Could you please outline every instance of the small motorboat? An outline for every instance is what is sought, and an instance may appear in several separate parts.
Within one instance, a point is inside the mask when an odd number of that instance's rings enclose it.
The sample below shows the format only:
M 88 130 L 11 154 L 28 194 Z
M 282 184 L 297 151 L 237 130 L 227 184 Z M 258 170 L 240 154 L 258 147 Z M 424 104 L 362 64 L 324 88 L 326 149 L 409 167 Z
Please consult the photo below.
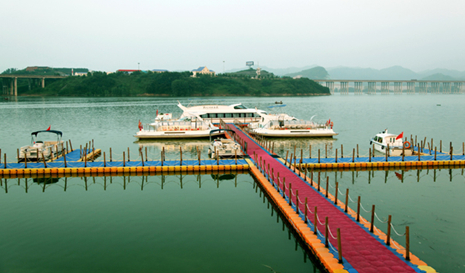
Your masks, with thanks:
M 384 131 L 375 135 L 370 141 L 370 145 L 373 145 L 374 149 L 379 152 L 385 154 L 389 149 L 389 156 L 402 156 L 403 152 L 405 152 L 404 156 L 409 156 L 414 154 L 413 146 L 407 141 L 403 142 L 403 132 L 397 135 L 395 134 L 388 133 L 388 129 L 385 129 Z
M 241 146 L 232 139 L 224 138 L 216 138 L 212 140 L 212 135 L 218 131 L 229 132 L 236 133 L 232 130 L 228 129 L 219 129 L 211 131 L 210 140 L 211 143 L 208 151 L 210 158 L 214 159 L 217 158 L 228 158 L 243 157 L 244 155 Z
M 51 159 L 56 158 L 66 152 L 66 149 L 62 140 L 62 131 L 52 130 L 48 129 L 34 132 L 31 133 L 31 145 L 21 147 L 20 149 L 18 161 L 20 162 L 29 161 L 42 161 L 45 159 L 46 161 Z M 44 133 L 54 134 L 56 138 L 55 140 L 39 140 L 38 134 L 41 134 L 41 138 Z

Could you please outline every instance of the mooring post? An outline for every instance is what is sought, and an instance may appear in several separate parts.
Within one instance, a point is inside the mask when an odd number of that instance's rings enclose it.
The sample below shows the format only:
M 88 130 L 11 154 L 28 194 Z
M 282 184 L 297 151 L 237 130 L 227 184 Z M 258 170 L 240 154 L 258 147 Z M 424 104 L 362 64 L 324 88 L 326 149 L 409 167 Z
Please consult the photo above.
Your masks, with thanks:
M 106 156 L 105 152 L 103 152 L 104 162 L 104 167 L 106 167 Z M 66 163 L 66 158 L 65 161 Z M 65 165 L 65 167 L 66 167 L 66 166 Z
M 17 149 L 17 162 L 18 164 L 20 160 L 19 159 L 19 149 Z
M 452 162 L 453 158 L 453 149 L 452 142 L 450 142 L 450 159 Z
M 318 163 L 320 163 L 320 149 L 318 149 Z
M 390 245 L 390 241 L 391 229 L 391 215 L 388 216 L 388 221 L 387 234 L 386 245 Z
M 404 161 L 405 155 L 405 145 L 402 145 L 402 161 Z
M 326 193 L 326 197 L 328 197 L 329 189 L 329 178 L 327 175 L 326 180 L 326 190 L 325 188 Z
M 63 153 L 64 163 L 65 168 L 67 168 L 66 153 Z M 26 161 L 27 163 L 27 159 L 26 157 Z
M 421 147 L 417 146 L 418 157 L 418 161 L 422 160 L 421 159 L 420 156 L 420 148 Z
M 335 197 L 334 204 L 338 205 L 337 204 L 338 199 L 337 201 L 338 195 L 338 182 L 336 182 L 335 195 Z
M 293 159 L 293 155 L 291 152 L 289 163 L 289 167 L 292 171 L 292 167 L 293 163 L 292 164 Z
M 335 154 L 335 163 L 337 163 L 337 160 L 338 150 L 336 147 Z
M 353 150 L 352 162 L 354 163 L 355 155 L 355 147 Z
M 286 165 L 287 165 L 288 158 L 288 154 L 289 152 L 287 149 L 286 154 L 285 166 Z
M 147 147 L 145 147 L 145 161 L 149 160 L 148 159 L 147 154 Z
M 371 232 L 373 233 L 374 231 L 374 223 L 375 209 L 375 205 L 373 205 L 372 208 L 371 220 L 370 231 Z
M 7 166 L 7 155 L 5 152 L 4 157 L 4 167 L 6 170 Z
M 337 228 L 337 232 L 338 246 L 338 262 L 342 264 L 343 263 L 342 256 L 342 246 L 341 239 L 340 228 Z
M 357 209 L 357 219 L 356 217 L 357 222 L 360 222 L 360 210 L 361 198 L 362 197 L 358 196 Z
M 123 150 L 123 167 L 125 167 L 125 153 Z
M 388 143 L 386 152 L 385 156 L 386 163 L 387 161 L 388 163 L 389 150 L 390 152 L 389 147 L 390 149 L 389 145 Z
M 369 162 L 371 162 L 371 148 L 369 148 Z
M 130 155 L 129 146 L 127 149 L 128 151 L 128 155 L 127 153 L 128 157 L 128 163 L 130 160 Z
M 110 157 L 110 162 L 112 162 L 112 149 L 110 146 L 109 154 L 110 152 L 109 159 Z
M 318 192 L 320 192 L 320 173 L 319 171 L 318 178 Z
M 140 155 L 141 157 L 141 162 L 143 168 L 144 166 L 144 161 L 143 154 L 141 151 Z
M 375 152 L 374 143 L 372 146 L 372 152 L 373 152 L 372 156 L 375 157 Z
M 180 145 L 180 166 L 182 166 L 182 148 Z
M 410 253 L 409 248 L 410 250 L 409 237 L 409 226 L 406 226 L 406 257 L 405 257 L 409 262 L 410 258 Z
M 43 153 L 42 154 L 43 161 L 44 165 L 44 168 L 48 168 L 47 167 L 46 161 Z M 45 183 L 44 182 L 44 184 L 45 184 Z
M 357 151 L 357 158 L 359 158 L 359 145 L 358 144 L 356 145 Z
M 442 140 L 440 140 L 440 153 L 442 153 Z
M 343 158 L 343 144 L 341 144 L 341 158 Z
M 69 140 L 69 143 L 71 151 L 75 151 L 73 149 L 71 140 Z
M 327 158 L 327 144 L 325 144 L 325 158 Z
M 437 147 L 435 147 L 434 152 L 434 159 L 436 162 L 437 154 Z
M 303 149 L 301 149 L 301 156 L 300 163 L 304 162 L 303 161 Z
M 80 158 L 82 158 L 83 151 L 82 146 L 83 145 L 80 145 Z M 37 156 L 37 160 L 38 162 L 38 158 Z
M 349 194 L 349 188 L 347 188 L 346 191 L 346 199 L 345 206 L 345 210 L 346 214 L 348 212 L 348 208 Z
M 27 168 L 27 152 L 25 152 L 24 156 L 25 168 Z M 65 169 L 66 167 L 66 159 L 65 161 Z
M 313 146 L 309 145 L 309 157 L 311 160 L 312 156 L 312 147 Z
M 296 203 L 295 201 L 296 207 L 296 211 L 299 216 L 299 201 L 298 194 L 298 190 L 296 190 Z

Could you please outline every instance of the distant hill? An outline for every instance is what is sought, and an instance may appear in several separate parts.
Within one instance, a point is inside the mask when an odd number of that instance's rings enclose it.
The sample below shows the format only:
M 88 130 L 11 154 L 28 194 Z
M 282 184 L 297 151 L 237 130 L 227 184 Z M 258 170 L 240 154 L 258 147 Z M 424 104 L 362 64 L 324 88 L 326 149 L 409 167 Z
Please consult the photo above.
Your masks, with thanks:
M 316 65 L 309 65 L 311 66 L 299 67 L 279 68 L 272 68 L 264 66 L 260 66 L 260 68 L 263 70 L 261 71 L 265 70 L 278 76 L 283 76 L 287 74 L 293 73 L 316 67 Z M 235 68 L 237 69 L 232 69 L 225 72 L 227 73 L 231 73 L 240 71 L 248 69 L 249 68 L 243 69 L 245 68 Z M 255 69 L 259 66 L 253 66 L 253 69 Z
M 331 79 L 342 79 L 353 80 L 357 79 L 366 80 L 409 80 L 414 79 L 437 80 L 465 80 L 465 72 L 455 70 L 439 69 L 430 70 L 419 72 L 418 73 L 406 68 L 399 66 L 390 67 L 378 70 L 370 68 L 357 68 L 345 67 L 327 68 L 328 72 Z
M 316 66 L 318 67 L 315 67 L 297 72 L 293 73 L 286 74 L 285 76 L 294 77 L 299 77 L 297 76 L 304 77 L 311 79 L 325 79 L 329 77 L 329 75 L 325 68 L 324 68 L 320 66 Z
M 457 79 L 440 73 L 437 73 L 432 75 L 426 76 L 428 77 L 421 78 L 421 80 L 441 80 L 450 81 L 455 80 Z

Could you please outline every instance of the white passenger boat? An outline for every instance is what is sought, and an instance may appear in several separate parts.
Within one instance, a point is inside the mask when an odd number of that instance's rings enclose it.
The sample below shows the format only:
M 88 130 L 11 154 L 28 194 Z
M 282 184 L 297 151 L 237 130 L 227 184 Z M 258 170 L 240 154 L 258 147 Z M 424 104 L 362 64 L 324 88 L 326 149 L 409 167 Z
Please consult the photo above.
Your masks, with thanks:
M 386 154 L 389 145 L 389 156 L 402 156 L 403 151 L 405 151 L 405 156 L 413 155 L 413 148 L 410 142 L 407 141 L 403 142 L 403 132 L 398 135 L 389 133 L 386 128 L 384 131 L 375 135 L 370 141 L 370 145 L 374 146 L 374 150 L 375 150 L 381 153 Z
M 180 119 L 172 119 L 172 114 L 164 114 L 162 113 L 157 115 L 153 123 L 149 124 L 148 128 L 144 129 L 142 125 L 139 121 L 139 132 L 136 133 L 135 137 L 139 139 L 170 139 L 174 138 L 178 139 L 187 138 L 204 138 L 209 137 L 212 130 L 219 129 L 215 126 L 210 121 L 206 121 L 195 115 L 185 116 Z M 221 135 L 223 132 L 218 132 L 214 135 Z
M 209 155 L 212 159 L 219 158 L 228 158 L 243 157 L 244 155 L 243 150 L 242 152 L 241 146 L 232 139 L 224 138 L 214 138 L 212 133 L 210 139 L 211 143 L 208 151 Z M 216 131 L 229 131 L 234 133 L 234 131 L 229 129 L 220 129 Z M 216 132 L 214 131 L 211 132 L 214 133 Z
M 184 111 L 181 118 L 195 114 L 202 118 L 204 120 L 208 120 L 215 124 L 219 123 L 221 118 L 225 123 L 231 123 L 235 120 L 245 123 L 256 122 L 260 120 L 261 116 L 262 115 L 267 113 L 263 110 L 248 108 L 241 104 L 223 105 L 202 105 L 189 107 L 185 107 L 180 103 L 177 105 Z
M 18 161 L 21 162 L 28 161 L 32 161 L 36 162 L 46 160 L 46 161 L 59 156 L 64 153 L 66 149 L 62 140 L 62 131 L 51 130 L 47 129 L 47 130 L 36 131 L 31 133 L 31 145 L 21 147 L 20 149 Z M 44 133 L 54 134 L 53 140 L 46 140 L 43 137 Z M 41 134 L 41 138 L 39 139 L 39 134 Z
M 275 137 L 331 137 L 337 135 L 333 129 L 333 123 L 329 120 L 324 124 L 320 124 L 312 121 L 313 117 L 310 121 L 300 120 L 286 114 L 269 114 L 267 115 L 262 115 L 260 122 L 249 124 L 249 133 L 262 136 Z

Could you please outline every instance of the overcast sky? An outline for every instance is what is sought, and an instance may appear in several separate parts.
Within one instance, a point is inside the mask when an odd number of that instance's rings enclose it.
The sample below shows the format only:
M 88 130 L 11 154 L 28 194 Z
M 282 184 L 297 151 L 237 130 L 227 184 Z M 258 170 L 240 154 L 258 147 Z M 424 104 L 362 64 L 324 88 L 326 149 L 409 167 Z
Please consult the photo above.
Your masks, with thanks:
M 232 69 L 245 67 L 245 61 L 254 61 L 262 66 L 274 68 L 301 67 L 309 65 L 319 65 L 327 68 L 339 66 L 382 68 L 398 65 L 417 71 L 438 68 L 465 70 L 465 0 L 434 1 L 430 0 L 324 0 L 320 1 L 304 0 L 275 1 L 271 0 L 236 0 L 232 1 L 212 0 L 130 0 L 81 0 L 77 1 L 57 0 L 16 0 L 3 2 L 0 6 L 0 73 L 8 68 L 22 69 L 28 66 L 81 67 L 103 71 L 114 71 L 118 69 L 137 69 L 140 62 L 140 69 L 191 70 L 203 65 L 218 72 Z

